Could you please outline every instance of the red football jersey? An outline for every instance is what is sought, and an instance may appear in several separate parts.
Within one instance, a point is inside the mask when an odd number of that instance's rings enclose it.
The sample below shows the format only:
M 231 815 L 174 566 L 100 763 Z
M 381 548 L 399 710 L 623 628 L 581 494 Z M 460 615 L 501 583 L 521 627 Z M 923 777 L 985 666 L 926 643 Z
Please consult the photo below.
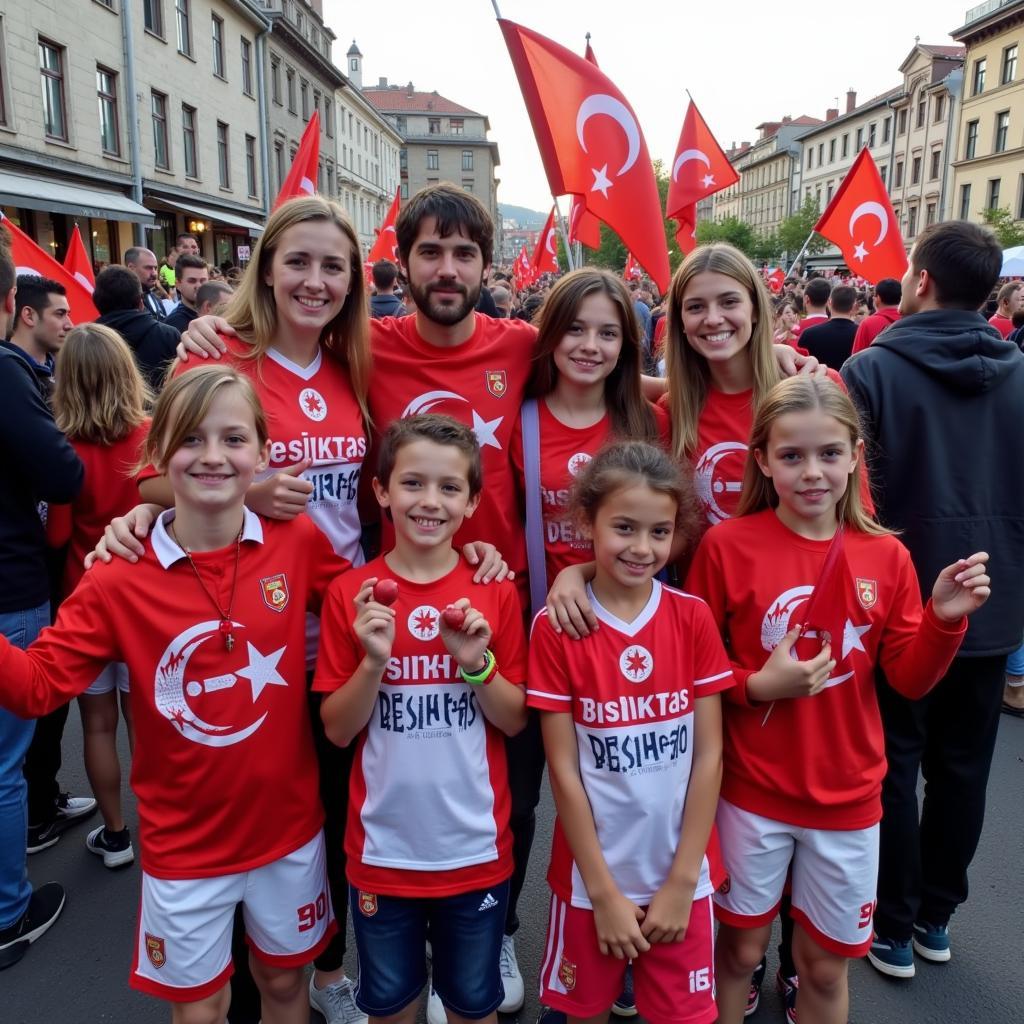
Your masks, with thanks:
M 875 666 L 881 666 L 890 685 L 910 698 L 921 696 L 943 675 L 959 647 L 967 623 L 943 624 L 921 604 L 919 584 L 908 552 L 895 536 L 872 536 L 847 530 L 845 552 L 853 582 L 846 596 L 846 620 L 842 638 L 833 638 L 832 655 L 837 664 L 825 688 L 814 696 L 752 706 L 745 698 L 748 677 L 761 668 L 813 591 L 831 542 L 807 540 L 785 527 L 771 509 L 720 524 L 707 532 L 697 550 L 686 586 L 707 601 L 730 650 L 737 684 L 725 706 L 723 798 L 752 812 L 802 827 L 847 830 L 866 828 L 881 817 L 881 785 L 886 766 L 884 740 L 876 694 Z
M 544 520 L 547 585 L 550 586 L 558 572 L 571 565 L 589 561 L 594 557 L 592 543 L 581 534 L 568 515 L 567 505 L 573 478 L 611 438 L 611 420 L 607 414 L 590 427 L 576 428 L 565 425 L 550 410 L 543 398 L 537 402 L 540 456 L 541 508 Z M 517 417 L 510 452 L 520 494 L 525 493 L 524 457 L 521 418 Z M 667 415 L 662 407 L 651 405 L 660 438 L 664 439 L 668 432 Z
M 535 617 L 531 636 L 528 705 L 542 711 L 572 714 L 577 738 L 580 775 L 590 803 L 602 853 L 621 893 L 644 907 L 667 878 L 679 842 L 692 762 L 695 699 L 725 690 L 733 684 L 732 671 L 713 618 L 703 600 L 654 582 L 649 603 L 635 620 L 626 624 L 601 606 L 590 590 L 588 595 L 602 628 L 578 642 L 554 632 L 544 612 Z M 592 906 L 560 823 L 556 821 L 548 879 L 553 892 L 576 907 Z M 694 898 L 712 893 L 711 866 L 705 857 Z
M 56 622 L 25 652 L 0 639 L 0 704 L 28 718 L 43 715 L 83 692 L 110 661 L 126 662 L 132 683 L 132 713 L 137 739 L 130 780 L 138 802 L 142 866 L 151 875 L 168 878 L 206 877 L 245 871 L 276 860 L 310 841 L 322 824 L 317 767 L 308 715 L 304 654 L 304 612 L 318 610 L 330 579 L 345 565 L 306 516 L 287 522 L 262 520 L 246 509 L 232 616 L 234 647 L 229 651 L 219 631 L 219 618 L 181 548 L 171 538 L 164 525 L 174 514 L 168 509 L 157 522 L 137 565 L 120 559 L 94 566 L 62 605 Z M 222 608 L 229 605 L 237 545 L 226 548 L 191 556 Z
M 83 486 L 71 505 L 49 505 L 47 519 L 47 538 L 57 548 L 69 543 L 63 582 L 64 595 L 72 591 L 85 571 L 83 560 L 103 535 L 105 528 L 114 517 L 123 515 L 139 503 L 137 480 L 139 458 L 149 430 L 148 420 L 110 446 L 79 440 L 71 442 L 85 469 Z
M 536 343 L 536 329 L 524 321 L 491 318 L 476 313 L 474 334 L 457 348 L 440 348 L 424 341 L 416 328 L 416 316 L 372 320 L 373 370 L 368 398 L 375 430 L 383 432 L 394 419 L 430 412 L 446 414 L 472 427 L 481 446 L 484 486 L 479 506 L 456 535 L 456 547 L 477 539 L 496 544 L 513 571 L 524 574 L 526 565 L 523 525 L 509 454 L 512 433 L 518 419 Z M 393 527 L 384 520 L 382 546 L 386 550 L 393 546 Z
M 398 577 L 381 557 L 336 579 L 328 591 L 322 614 L 323 627 L 314 690 L 329 693 L 347 684 L 366 654 L 353 629 L 354 599 L 364 579 L 373 576 L 397 580 L 396 637 L 371 718 L 359 737 L 351 777 L 345 841 L 348 879 L 353 886 L 371 893 L 407 897 L 443 897 L 487 887 L 509 878 L 512 870 L 507 763 L 503 734 L 484 718 L 474 687 L 464 681 L 439 635 L 440 612 L 464 596 L 485 616 L 493 632 L 492 647 L 500 673 L 511 683 L 526 682 L 525 640 L 518 594 L 513 583 L 479 585 L 472 582 L 473 570 L 461 561 L 449 575 L 427 584 Z
M 989 318 L 988 323 L 996 328 L 1004 339 L 1008 339 L 1014 328 L 1012 318 L 1006 317 L 998 313 Z

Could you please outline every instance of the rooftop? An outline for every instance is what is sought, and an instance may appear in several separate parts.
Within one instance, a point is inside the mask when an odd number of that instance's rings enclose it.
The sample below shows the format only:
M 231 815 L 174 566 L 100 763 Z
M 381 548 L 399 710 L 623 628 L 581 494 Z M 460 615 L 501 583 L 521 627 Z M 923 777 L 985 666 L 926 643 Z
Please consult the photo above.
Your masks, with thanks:
M 385 79 L 383 84 L 375 86 L 364 86 L 362 91 L 365 98 L 379 111 L 391 113 L 418 113 L 483 116 L 477 112 L 452 101 L 440 95 L 436 90 L 432 92 L 420 92 L 415 90 L 411 82 L 405 86 L 387 85 Z

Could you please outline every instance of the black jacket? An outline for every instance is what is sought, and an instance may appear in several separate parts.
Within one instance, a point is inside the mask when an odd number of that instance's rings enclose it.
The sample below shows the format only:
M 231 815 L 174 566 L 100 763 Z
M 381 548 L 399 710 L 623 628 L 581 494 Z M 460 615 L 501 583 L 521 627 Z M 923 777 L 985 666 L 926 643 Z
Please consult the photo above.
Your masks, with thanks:
M 73 500 L 82 485 L 84 469 L 72 446 L 57 428 L 40 390 L 41 384 L 25 359 L 5 343 L 0 348 L 0 392 L 5 406 L 0 421 L 0 601 L 0 613 L 37 607 L 49 599 L 47 552 L 44 527 L 38 506 L 44 502 L 67 503 Z
M 179 332 L 179 334 L 184 332 L 192 321 L 198 316 L 198 312 L 188 307 L 184 303 L 180 302 L 167 316 L 164 323 Z
M 407 312 L 400 298 L 393 293 L 371 295 L 369 304 L 371 317 L 376 319 L 385 317 L 406 315 Z
M 119 332 L 133 352 L 139 369 L 156 393 L 161 389 L 167 365 L 175 356 L 175 351 L 181 332 L 166 324 L 158 321 L 146 310 L 119 310 L 103 314 L 96 322 L 110 327 Z
M 802 332 L 797 339 L 797 344 L 827 366 L 838 370 L 851 355 L 858 325 L 855 321 L 842 317 L 834 317 Z
M 879 520 L 900 531 L 917 570 L 923 595 L 927 597 L 940 570 L 960 557 L 982 549 L 991 555 L 992 596 L 972 618 L 960 655 L 976 657 L 1008 653 L 1020 646 L 1024 619 L 1024 464 L 1020 452 L 1024 433 L 1024 353 L 1008 343 L 977 313 L 948 309 L 912 314 L 892 324 L 869 348 L 851 357 L 842 368 L 842 377 L 861 412 L 868 446 L 868 460 Z

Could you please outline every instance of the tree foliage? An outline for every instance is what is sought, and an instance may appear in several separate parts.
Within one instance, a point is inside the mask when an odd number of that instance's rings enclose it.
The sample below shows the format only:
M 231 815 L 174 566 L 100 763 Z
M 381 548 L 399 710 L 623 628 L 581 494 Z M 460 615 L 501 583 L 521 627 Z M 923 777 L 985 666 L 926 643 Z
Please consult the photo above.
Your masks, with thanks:
M 1009 209 L 1004 207 L 1002 208 L 992 208 L 981 211 L 984 223 L 992 229 L 1001 248 L 1006 249 L 1024 244 L 1024 226 L 1015 221 Z
M 780 251 L 785 252 L 789 259 L 795 258 L 805 241 L 812 232 L 820 216 L 820 210 L 817 202 L 810 196 L 806 196 L 800 209 L 782 221 L 777 234 Z M 806 251 L 806 255 L 813 255 L 823 251 L 831 244 L 820 235 L 814 233 Z

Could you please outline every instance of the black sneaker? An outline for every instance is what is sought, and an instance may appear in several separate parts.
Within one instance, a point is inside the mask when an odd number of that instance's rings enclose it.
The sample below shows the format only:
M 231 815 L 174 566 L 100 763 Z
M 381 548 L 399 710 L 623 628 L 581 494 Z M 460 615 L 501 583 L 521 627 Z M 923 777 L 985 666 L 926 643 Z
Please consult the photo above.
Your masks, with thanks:
M 129 830 L 125 828 L 119 832 L 112 832 L 101 826 L 89 832 L 86 841 L 87 850 L 96 854 L 102 856 L 105 867 L 113 869 L 129 865 L 134 862 L 134 853 L 130 838 Z
M 31 895 L 27 910 L 19 920 L 9 927 L 0 931 L 0 970 L 13 966 L 24 956 L 29 946 L 46 932 L 59 917 L 64 907 L 66 896 L 64 888 L 58 882 L 50 882 L 36 888 Z
M 56 844 L 63 832 L 94 812 L 97 806 L 96 799 L 89 797 L 73 797 L 66 793 L 60 793 L 57 798 L 54 818 L 48 822 L 29 826 L 27 834 L 27 854 L 35 854 Z

